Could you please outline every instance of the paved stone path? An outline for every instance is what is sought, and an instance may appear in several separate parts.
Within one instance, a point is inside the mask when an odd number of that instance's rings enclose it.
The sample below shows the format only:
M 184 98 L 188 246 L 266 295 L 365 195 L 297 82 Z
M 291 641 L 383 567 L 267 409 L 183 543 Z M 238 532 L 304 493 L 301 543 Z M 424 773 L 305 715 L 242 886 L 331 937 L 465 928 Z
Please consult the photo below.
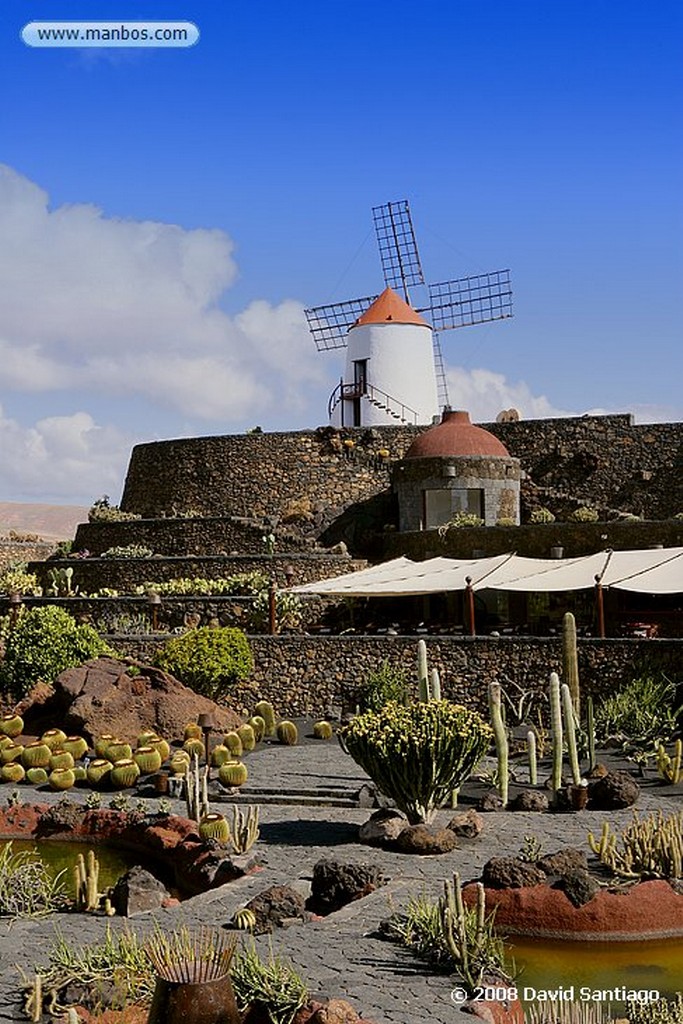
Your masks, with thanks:
M 459 849 L 437 857 L 416 857 L 361 846 L 356 840 L 356 829 L 372 812 L 358 808 L 267 805 L 261 807 L 261 836 L 255 848 L 262 860 L 263 871 L 159 913 L 132 918 L 128 925 L 141 935 L 149 932 L 157 920 L 163 928 L 203 924 L 219 926 L 228 922 L 235 910 L 269 885 L 288 882 L 306 891 L 314 863 L 322 857 L 378 864 L 391 883 L 322 921 L 296 925 L 256 940 L 263 955 L 271 947 L 291 960 L 309 984 L 314 998 L 348 997 L 358 1011 L 377 1024 L 463 1024 L 465 1018 L 450 999 L 453 979 L 436 973 L 402 949 L 375 936 L 379 921 L 406 904 L 410 894 L 439 895 L 444 879 L 459 871 L 464 879 L 476 877 L 490 856 L 517 853 L 528 833 L 542 840 L 545 853 L 570 844 L 584 846 L 588 830 L 600 831 L 605 812 L 562 815 L 502 812 L 486 815 L 484 832 L 476 840 L 459 839 Z M 100 941 L 108 921 L 86 915 L 58 915 L 47 920 L 0 923 L 0 1022 L 25 1020 L 18 1007 L 19 976 L 14 964 L 32 975 L 58 931 L 74 945 Z M 334 742 L 305 744 L 297 747 L 267 746 L 248 757 L 250 780 L 246 789 L 298 790 L 342 784 L 344 788 L 357 789 L 368 779 Z M 643 814 L 662 805 L 661 789 L 658 798 L 644 790 L 637 805 Z M 630 811 L 610 812 L 610 823 L 624 826 L 631 818 Z M 114 930 L 127 926 L 121 918 L 109 921 Z M 184 814 L 184 802 L 174 801 L 174 810 Z M 442 810 L 437 818 L 445 824 L 451 814 Z

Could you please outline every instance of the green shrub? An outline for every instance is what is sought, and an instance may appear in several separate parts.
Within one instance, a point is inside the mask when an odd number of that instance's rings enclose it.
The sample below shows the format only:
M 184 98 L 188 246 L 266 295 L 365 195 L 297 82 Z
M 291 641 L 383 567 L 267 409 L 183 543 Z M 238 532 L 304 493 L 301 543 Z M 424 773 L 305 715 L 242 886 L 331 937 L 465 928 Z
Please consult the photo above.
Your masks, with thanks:
M 484 520 L 474 513 L 462 510 L 455 513 L 447 525 L 450 528 L 466 528 L 479 527 L 484 525 Z
M 403 667 L 392 665 L 385 659 L 378 668 L 367 675 L 358 692 L 358 701 L 361 711 L 379 711 L 389 701 L 395 701 L 403 703 L 409 691 L 408 674 Z
M 26 572 L 27 567 L 25 563 L 17 563 L 4 570 L 0 575 L 0 593 L 9 594 L 16 592 L 23 595 L 27 594 L 32 595 L 39 594 L 42 592 L 35 574 Z
M 406 706 L 390 701 L 377 712 L 370 711 L 356 717 L 338 733 L 341 742 L 355 761 L 362 767 L 385 795 L 394 801 L 412 824 L 429 821 L 434 812 L 471 773 L 488 748 L 492 733 L 490 726 L 477 713 L 444 700 L 431 700 Z
M 549 524 L 555 522 L 555 515 L 548 509 L 544 507 L 540 507 L 533 510 L 529 517 L 529 522 L 534 525 Z
M 584 523 L 595 522 L 599 521 L 599 514 L 596 509 L 586 506 L 582 506 L 577 508 L 570 514 L 569 518 L 571 521 Z
M 668 740 L 674 733 L 676 726 L 676 714 L 673 710 L 676 692 L 676 685 L 663 674 L 651 676 L 645 676 L 634 679 L 621 690 L 602 701 L 595 709 L 595 725 L 596 737 L 600 740 L 616 736 L 637 745 L 647 745 Z
M 100 557 L 105 558 L 119 559 L 126 558 L 151 558 L 154 554 L 153 550 L 143 545 L 135 544 L 128 544 L 130 545 L 115 546 L 103 551 Z
M 89 523 L 102 522 L 125 521 L 138 520 L 142 517 L 138 514 L 122 511 L 119 506 L 110 504 L 108 495 L 103 495 L 101 498 L 96 500 L 89 510 L 88 515 Z
M 163 595 L 220 595 L 224 596 L 235 595 L 258 595 L 263 589 L 267 591 L 270 583 L 269 577 L 258 571 L 236 574 L 229 577 L 214 579 L 181 577 L 165 581 L 146 581 L 135 587 L 134 593 L 140 595 L 146 594 L 151 591 Z
M 154 664 L 175 676 L 192 689 L 213 699 L 219 699 L 237 683 L 247 678 L 253 669 L 253 658 L 246 636 L 241 630 L 230 627 L 214 628 L 200 627 L 168 641 L 156 655 Z
M 65 669 L 76 666 L 100 655 L 114 653 L 91 625 L 77 624 L 69 613 L 55 606 L 45 606 L 24 611 L 13 628 L 3 627 L 0 631 L 4 636 L 5 650 L 4 660 L 0 666 L 0 683 L 5 690 L 16 699 L 23 697 L 34 683 L 40 680 L 51 682 Z
M 267 961 L 262 961 L 252 941 L 251 946 L 237 951 L 234 958 L 231 973 L 238 1008 L 244 1012 L 250 1004 L 256 1004 L 264 1007 L 272 1024 L 291 1024 L 298 1010 L 308 1002 L 308 990 L 303 980 L 291 965 L 271 951 Z

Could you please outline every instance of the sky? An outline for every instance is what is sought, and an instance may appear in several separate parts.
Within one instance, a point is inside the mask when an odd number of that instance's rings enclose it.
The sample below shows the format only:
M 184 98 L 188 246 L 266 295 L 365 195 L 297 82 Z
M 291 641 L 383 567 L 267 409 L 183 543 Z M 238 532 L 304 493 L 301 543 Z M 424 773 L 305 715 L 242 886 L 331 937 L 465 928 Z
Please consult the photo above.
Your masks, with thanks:
M 343 371 L 343 353 L 318 353 L 307 331 L 303 308 L 377 293 L 384 286 L 370 217 L 373 205 L 408 198 L 427 280 L 438 281 L 510 267 L 514 293 L 514 319 L 447 332 L 442 338 L 452 405 L 484 423 L 511 406 L 525 418 L 631 411 L 638 422 L 683 421 L 683 4 L 674 0 L 337 0 L 3 0 L 0 43 L 0 500 L 89 504 L 104 493 L 118 501 L 133 444 L 168 437 L 312 428 L 327 422 L 327 399 Z M 192 21 L 200 39 L 188 48 L 29 48 L 19 35 L 28 21 Z

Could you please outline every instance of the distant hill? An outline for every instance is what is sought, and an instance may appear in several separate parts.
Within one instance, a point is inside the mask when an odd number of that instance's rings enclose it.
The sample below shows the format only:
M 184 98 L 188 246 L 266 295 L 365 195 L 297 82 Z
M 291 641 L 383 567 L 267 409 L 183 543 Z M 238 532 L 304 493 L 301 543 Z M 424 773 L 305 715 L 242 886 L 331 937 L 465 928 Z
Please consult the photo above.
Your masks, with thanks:
M 0 502 L 0 537 L 6 537 L 11 530 L 19 533 L 34 534 L 48 541 L 68 540 L 73 538 L 78 524 L 87 521 L 88 508 L 79 506 L 30 503 Z

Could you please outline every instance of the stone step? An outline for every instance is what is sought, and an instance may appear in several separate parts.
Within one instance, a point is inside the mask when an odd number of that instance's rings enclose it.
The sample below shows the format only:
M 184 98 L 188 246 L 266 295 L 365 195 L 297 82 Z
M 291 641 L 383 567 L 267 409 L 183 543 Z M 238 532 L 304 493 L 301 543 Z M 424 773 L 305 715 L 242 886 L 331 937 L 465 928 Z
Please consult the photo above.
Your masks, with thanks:
M 210 796 L 210 802 L 238 804 L 251 804 L 288 805 L 319 807 L 346 807 L 359 808 L 359 801 L 354 797 L 334 797 L 323 795 L 303 795 L 295 793 L 241 789 L 233 795 L 226 792 Z

